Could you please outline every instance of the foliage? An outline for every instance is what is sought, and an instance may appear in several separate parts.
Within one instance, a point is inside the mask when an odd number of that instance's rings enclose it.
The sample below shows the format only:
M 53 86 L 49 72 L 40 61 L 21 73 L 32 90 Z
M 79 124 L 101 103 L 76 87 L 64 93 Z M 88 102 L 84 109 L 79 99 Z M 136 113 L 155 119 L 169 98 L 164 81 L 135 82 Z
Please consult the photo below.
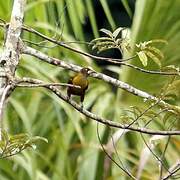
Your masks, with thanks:
M 96 38 L 90 42 L 93 44 L 92 49 L 92 50 L 97 49 L 98 54 L 99 53 L 103 51 L 105 51 L 109 49 L 116 49 L 120 50 L 121 54 L 122 54 L 126 53 L 123 51 L 129 52 L 130 54 L 132 47 L 131 49 L 130 43 L 130 39 L 129 39 L 126 37 L 118 37 L 126 28 L 119 27 L 113 32 L 110 31 L 106 29 L 101 29 L 100 31 L 104 33 L 107 36 L 103 37 Z M 151 40 L 143 42 L 138 43 L 140 44 L 136 44 L 137 49 L 136 52 L 136 53 L 138 56 L 143 65 L 143 66 L 147 66 L 148 58 L 148 57 L 152 59 L 160 68 L 161 66 L 161 61 L 164 57 L 164 55 L 161 50 L 156 47 L 152 46 L 155 43 L 162 43 L 167 44 L 167 41 L 166 41 L 162 39 L 154 39 L 156 40 Z
M 105 154 L 101 150 L 96 131 L 96 124 L 80 114 L 67 104 L 48 91 L 43 89 L 19 89 L 15 90 L 9 100 L 4 116 L 5 128 L 12 134 L 18 134 L 24 132 L 32 135 L 32 137 L 23 133 L 22 138 L 23 144 L 32 143 L 33 137 L 40 136 L 47 137 L 49 144 L 41 143 L 35 151 L 25 151 L 11 158 L 1 160 L 0 165 L 1 172 L 0 179 L 28 179 L 32 180 L 37 179 L 70 180 L 74 179 L 91 180 L 103 178 L 104 170 Z M 96 51 L 103 51 L 107 48 L 129 49 L 129 44 L 132 49 L 132 55 L 139 49 L 139 59 L 132 60 L 132 64 L 139 66 L 146 65 L 147 69 L 159 69 L 160 62 L 162 68 L 171 72 L 176 71 L 179 64 L 179 37 L 180 39 L 179 22 L 180 14 L 179 10 L 180 2 L 177 0 L 171 1 L 157 0 L 137 0 L 131 31 L 132 42 L 126 42 L 124 38 L 120 37 L 121 31 L 126 31 L 119 28 L 116 29 L 116 25 L 113 19 L 114 16 L 110 6 L 108 6 L 109 1 L 100 1 L 112 30 L 117 29 L 113 32 L 102 29 L 105 35 L 102 40 L 99 36 L 94 7 L 92 1 L 71 0 L 55 0 L 51 1 L 47 0 L 28 0 L 28 4 L 26 8 L 25 23 L 47 35 L 68 42 L 81 41 L 85 41 L 83 26 L 88 16 L 95 39 L 92 42 Z M 149 126 L 154 129 L 177 128 L 177 117 L 171 112 L 166 113 L 156 106 L 145 114 L 144 112 L 151 104 L 129 94 L 121 90 L 116 90 L 109 85 L 97 80 L 90 79 L 90 87 L 85 98 L 84 107 L 99 115 L 115 121 L 128 122 L 132 122 L 143 113 L 143 116 L 136 123 L 137 127 L 139 122 L 142 125 L 146 125 L 150 121 Z M 154 168 L 157 164 L 153 157 L 147 149 L 140 135 L 133 134 L 124 132 L 121 134 L 117 140 L 115 148 L 112 142 L 109 151 L 114 148 L 112 155 L 118 163 L 119 157 L 124 165 L 136 175 L 137 169 L 140 169 L 138 175 L 145 179 L 157 179 L 158 173 L 158 168 Z M 134 86 L 153 94 L 160 95 L 160 89 L 165 89 L 163 96 L 176 105 L 179 105 L 179 78 L 172 79 L 164 77 L 143 74 L 132 69 L 128 69 L 124 67 L 105 66 L 105 70 L 110 69 L 118 74 L 120 79 Z M 19 77 L 27 76 L 38 78 L 47 82 L 67 82 L 72 73 L 62 69 L 40 62 L 36 59 L 23 55 L 16 74 Z M 37 47 L 36 48 L 54 57 L 83 66 L 89 66 L 98 71 L 103 70 L 89 58 L 79 55 L 47 42 L 43 42 L 43 45 L 51 48 Z M 180 144 L 178 138 L 172 137 L 164 162 L 168 167 L 179 158 L 179 148 Z M 166 139 L 162 139 L 158 137 L 154 140 L 152 136 L 147 135 L 145 138 L 149 145 L 154 145 L 153 149 L 158 156 L 164 150 Z M 122 180 L 127 179 L 125 174 L 116 166 L 109 161 L 108 179 L 118 179 L 120 176 Z M 12 6 L 12 0 L 1 1 L 0 8 L 0 17 L 8 21 L 10 17 L 10 10 Z M 110 133 L 105 126 L 99 126 L 99 134 L 104 145 L 111 141 L 111 135 L 116 133 L 116 129 Z M 39 43 L 42 39 L 34 35 L 24 32 L 23 39 Z M 153 39 L 166 39 L 169 45 L 154 47 Z M 73 42 L 72 47 L 86 51 L 88 47 Z M 126 7 L 131 15 L 130 8 L 128 8 L 128 1 L 123 1 Z M 145 49 L 152 52 L 155 57 L 144 52 Z M 151 57 L 153 61 L 146 61 L 146 56 Z M 19 135 L 8 136 L 7 140 L 13 137 L 18 138 Z M 3 33 L 0 32 L 1 42 L 3 42 Z M 147 157 L 146 161 L 142 162 L 143 156 Z M 61 88 L 62 92 L 66 93 L 66 89 Z M 145 167 L 138 168 L 144 163 Z M 161 61 L 162 57 L 162 52 L 165 58 Z M 124 57 L 126 57 L 127 52 L 124 52 Z M 111 44 L 105 44 L 106 41 Z M 168 66 L 174 64 L 174 67 Z M 118 153 L 114 153 L 116 149 Z
M 118 38 L 118 37 L 122 31 L 126 29 L 127 28 L 122 28 L 121 27 L 117 28 L 114 32 L 108 31 L 110 30 L 104 29 L 104 28 L 99 31 L 103 32 L 106 36 L 107 37 L 100 37 L 95 39 L 91 41 L 91 44 L 95 44 L 92 46 L 92 50 L 96 49 L 98 50 L 97 52 L 99 53 L 106 50 L 110 49 L 114 49 L 116 48 L 122 52 L 125 50 L 128 51 L 130 51 L 130 44 L 128 39 L 126 38 L 120 38 L 122 37 Z
M 143 65 L 143 66 L 147 66 L 147 63 L 148 57 L 152 59 L 159 67 L 161 67 L 161 63 L 160 59 L 161 61 L 164 57 L 164 54 L 157 48 L 153 46 L 152 45 L 152 44 L 157 43 L 166 43 L 167 45 L 167 41 L 163 40 L 161 40 L 155 39 L 157 40 L 152 40 L 145 42 L 137 44 L 136 45 L 136 46 L 140 51 L 137 52 L 137 54 L 139 58 Z
M 28 148 L 32 148 L 35 149 L 36 147 L 37 142 L 40 141 L 49 142 L 45 138 L 37 136 L 33 137 L 31 137 L 27 134 L 19 134 L 11 136 L 9 136 L 7 132 L 3 130 L 2 133 L 2 140 L 0 142 L 0 158 L 6 158 L 17 154 Z

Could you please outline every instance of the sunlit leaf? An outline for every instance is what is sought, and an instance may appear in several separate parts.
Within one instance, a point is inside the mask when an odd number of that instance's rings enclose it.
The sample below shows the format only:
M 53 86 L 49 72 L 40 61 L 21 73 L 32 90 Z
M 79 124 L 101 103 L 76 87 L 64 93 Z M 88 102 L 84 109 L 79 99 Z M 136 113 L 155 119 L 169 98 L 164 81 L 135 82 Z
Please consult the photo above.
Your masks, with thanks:
M 164 54 L 161 52 L 163 51 L 161 51 L 157 48 L 155 47 L 149 46 L 145 49 L 148 51 L 151 51 L 152 53 L 157 55 L 160 59 L 163 59 L 164 58 Z
M 145 51 L 145 54 L 149 57 L 160 67 L 161 67 L 161 62 L 159 58 L 155 55 L 149 51 Z
M 143 66 L 147 66 L 147 60 L 148 60 L 145 52 L 141 51 L 139 52 L 137 52 L 137 54 L 139 58 L 143 65 Z
M 110 37 L 114 37 L 113 36 L 112 32 L 106 29 L 102 28 L 102 29 L 99 30 Z
M 118 28 L 114 31 L 112 35 L 113 35 L 114 39 L 115 37 L 116 39 L 119 34 L 121 32 L 125 29 L 127 28 L 120 27 Z
M 147 41 L 146 45 L 147 43 L 147 45 L 155 43 L 161 43 L 167 45 L 168 43 L 168 41 L 163 39 L 155 39 L 153 40 Z

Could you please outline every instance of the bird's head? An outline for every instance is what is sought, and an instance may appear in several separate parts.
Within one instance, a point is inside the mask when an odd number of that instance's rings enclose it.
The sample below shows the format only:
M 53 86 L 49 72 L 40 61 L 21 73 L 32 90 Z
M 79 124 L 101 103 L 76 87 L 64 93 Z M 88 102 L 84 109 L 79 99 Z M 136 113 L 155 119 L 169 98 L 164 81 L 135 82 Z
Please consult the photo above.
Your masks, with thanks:
M 86 67 L 87 68 L 83 68 L 79 71 L 87 77 L 89 74 L 88 74 L 90 70 L 91 72 L 91 69 Z

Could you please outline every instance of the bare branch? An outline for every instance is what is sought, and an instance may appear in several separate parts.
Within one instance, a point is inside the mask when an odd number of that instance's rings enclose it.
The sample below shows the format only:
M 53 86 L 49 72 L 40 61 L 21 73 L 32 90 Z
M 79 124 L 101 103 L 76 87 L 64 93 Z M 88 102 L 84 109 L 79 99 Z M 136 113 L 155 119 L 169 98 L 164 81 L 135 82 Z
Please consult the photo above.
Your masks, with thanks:
M 25 9 L 26 0 L 14 0 L 10 23 L 8 24 L 7 29 L 5 42 L 3 51 L 0 57 L 0 93 L 1 105 L 0 109 L 1 111 L 0 116 L 1 120 L 1 124 L 2 126 L 2 122 L 3 106 L 5 105 L 5 101 L 7 97 L 7 94 L 10 93 L 11 89 L 8 85 L 9 77 L 10 77 L 14 76 L 15 70 L 19 62 L 19 57 L 20 53 L 19 48 L 19 42 L 21 31 L 21 29 L 23 25 L 24 9 Z
M 62 47 L 70 50 L 76 53 L 89 57 L 93 59 L 104 61 L 105 61 L 118 65 L 123 65 L 145 73 L 155 74 L 164 75 L 176 75 L 180 76 L 180 72 L 170 72 L 152 71 L 143 69 L 139 67 L 135 66 L 131 64 L 125 63 L 125 61 L 128 61 L 133 59 L 137 57 L 137 55 L 135 55 L 131 57 L 124 59 L 120 59 L 110 58 L 98 56 L 93 55 L 79 50 L 72 47 L 66 44 L 68 43 L 60 41 L 50 38 L 32 28 L 25 26 L 22 28 L 27 31 L 35 34 L 48 41 L 58 45 Z
M 125 133 L 129 132 L 129 130 L 123 130 L 121 129 L 117 130 L 113 135 L 110 131 L 111 135 L 110 133 L 111 138 L 110 139 L 106 145 L 106 152 L 104 153 L 108 154 L 107 159 L 105 156 L 104 163 L 104 176 L 106 180 L 107 174 L 109 172 L 111 160 L 109 157 L 110 155 L 112 158 L 113 153 L 115 153 L 119 162 L 119 163 L 117 162 L 121 167 L 125 173 L 126 172 L 128 175 L 132 176 L 127 167 L 125 166 L 120 158 L 119 154 L 117 150 L 116 145 L 117 143 L 120 139 Z M 103 145 L 100 141 L 101 146 L 103 146 Z M 97 128 L 98 128 L 98 124 L 97 123 Z M 113 163 L 115 161 L 114 159 Z M 134 175 L 133 177 L 135 178 Z M 98 133 L 98 129 L 97 130 Z M 99 137 L 99 134 L 98 135 Z
M 136 178 L 126 169 L 120 165 L 110 156 L 112 156 L 112 152 L 111 154 L 108 153 L 102 143 L 99 133 L 98 122 L 97 124 L 97 133 L 98 139 L 102 148 L 103 151 L 111 161 L 125 173 L 132 179 L 136 180 Z M 104 179 L 106 179 L 106 174 L 104 174 Z
M 47 36 L 39 32 L 32 28 L 27 26 L 23 26 L 23 29 L 27 31 L 35 34 L 39 36 L 44 39 L 45 39 L 50 42 L 54 43 L 60 46 L 70 50 L 77 53 L 88 57 L 91 58 L 99 60 L 102 60 L 114 63 L 116 62 L 119 63 L 123 61 L 128 61 L 135 58 L 136 57 L 138 56 L 136 55 L 135 55 L 131 57 L 124 59 L 119 59 L 111 58 L 103 57 L 92 55 L 90 54 L 79 50 L 67 45 L 65 42 L 55 40 L 55 39 L 50 38 Z
M 27 31 L 35 34 L 41 37 L 47 41 L 51 42 L 55 44 L 70 50 L 76 53 L 92 58 L 97 60 L 106 61 L 117 65 L 121 65 L 129 67 L 144 73 L 146 73 L 158 75 L 167 75 L 165 76 L 171 75 L 175 75 L 180 76 L 180 72 L 167 72 L 159 71 L 147 70 L 136 66 L 132 64 L 125 63 L 125 61 L 128 61 L 133 59 L 137 57 L 137 55 L 135 55 L 131 57 L 124 59 L 120 59 L 112 58 L 97 56 L 81 51 L 72 47 L 66 44 L 73 43 L 78 43 L 78 41 L 72 42 L 65 42 L 59 41 L 55 39 L 49 37 L 37 31 L 32 28 L 25 26 L 22 28 Z M 56 46 L 49 47 L 43 46 L 38 43 L 31 42 L 27 40 L 23 40 L 26 42 L 36 45 L 40 47 L 51 48 L 55 47 Z M 4 27 L 4 23 L 0 24 L 1 27 Z M 92 43 L 85 42 L 81 42 L 86 44 L 90 44 Z
M 72 85 L 73 84 L 61 83 L 42 83 L 42 81 L 38 79 L 35 79 L 27 77 L 23 77 L 22 79 L 16 78 L 13 83 L 15 83 L 15 86 L 18 87 L 30 87 L 28 88 L 40 87 L 55 86 L 60 86 L 71 87 L 80 88 L 80 86 Z
M 180 107 L 172 105 L 169 104 L 149 94 L 134 87 L 126 83 L 111 77 L 106 75 L 102 73 L 98 73 L 93 70 L 89 74 L 90 76 L 95 78 L 100 79 L 113 85 L 117 87 L 125 90 L 129 92 L 130 93 L 148 100 L 153 100 L 151 101 L 159 102 L 159 104 L 161 107 L 170 109 L 174 111 L 178 114 L 180 114 Z M 22 53 L 30 55 L 35 57 L 43 61 L 51 64 L 57 66 L 74 71 L 79 72 L 82 67 L 60 60 L 56 58 L 49 57 L 49 56 L 39 51 L 34 49 L 34 48 L 23 46 L 21 50 L 22 52 Z
M 133 94 L 144 98 L 149 99 L 155 100 L 156 98 L 152 96 L 147 93 L 137 89 L 133 87 L 128 84 L 121 81 L 113 78 L 102 73 L 98 73 L 94 71 L 91 71 L 89 75 L 92 77 L 97 78 L 112 84 L 117 87 L 121 88 Z M 66 69 L 72 70 L 78 72 L 79 72 L 82 67 L 69 63 L 66 62 L 55 58 L 50 57 L 43 53 L 30 47 L 26 47 L 22 49 L 22 51 L 25 55 L 26 54 L 33 56 L 45 62 L 52 64 L 56 66 L 59 66 Z
M 19 48 L 19 40 L 21 32 L 21 29 L 23 24 L 24 10 L 26 2 L 26 0 L 15 0 L 14 3 L 11 18 L 10 23 L 9 23 L 7 32 L 6 37 L 3 53 L 2 52 L 0 62 L 4 64 L 5 64 L 5 66 L 10 72 L 10 73 L 14 74 L 15 69 L 19 61 L 19 53 L 20 55 Z
M 68 103 L 72 106 L 78 111 L 91 119 L 95 120 L 96 121 L 109 126 L 112 127 L 123 129 L 128 129 L 132 131 L 145 133 L 146 134 L 162 135 L 166 136 L 171 135 L 180 135 L 180 131 L 160 131 L 152 130 L 144 128 L 136 127 L 129 127 L 129 125 L 127 124 L 123 124 L 113 121 L 100 117 L 95 114 L 94 114 L 89 111 L 82 108 L 83 107 L 77 104 L 77 103 L 70 99 L 66 96 L 61 93 L 58 88 L 55 87 L 50 85 L 51 86 L 44 86 L 48 89 L 54 93 L 60 98 Z M 44 84 L 46 84 L 43 81 L 41 82 Z
M 2 140 L 2 136 L 3 122 L 3 109 L 5 105 L 5 103 L 6 97 L 8 93 L 11 88 L 10 84 L 9 86 L 8 84 L 3 91 L 3 93 L 0 100 L 0 140 Z
M 165 154 L 167 150 L 170 140 L 171 137 L 169 136 L 164 149 L 163 151 L 160 159 L 163 160 L 165 158 Z M 160 163 L 160 169 L 159 180 L 163 179 L 162 178 L 163 169 L 163 165 L 164 164 Z

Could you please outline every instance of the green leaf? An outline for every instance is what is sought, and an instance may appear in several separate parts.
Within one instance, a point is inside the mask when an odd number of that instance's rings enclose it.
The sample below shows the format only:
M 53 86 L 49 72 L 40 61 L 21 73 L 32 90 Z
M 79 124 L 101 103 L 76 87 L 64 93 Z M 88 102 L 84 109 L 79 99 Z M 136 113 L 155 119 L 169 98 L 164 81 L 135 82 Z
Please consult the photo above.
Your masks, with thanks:
M 121 0 L 122 3 L 128 14 L 131 19 L 132 17 L 132 11 L 129 5 L 127 0 Z
M 111 13 L 110 8 L 109 10 L 108 4 L 106 0 L 100 0 L 100 2 L 102 6 L 104 11 L 109 23 L 110 24 L 112 29 L 114 30 L 116 26 L 112 16 Z
M 146 55 L 152 59 L 160 68 L 161 66 L 161 62 L 159 58 L 155 55 L 149 51 L 144 51 Z
M 19 153 L 27 148 L 31 147 L 34 148 L 34 147 L 38 141 L 43 141 L 47 143 L 48 142 L 47 139 L 39 136 L 31 137 L 29 134 L 25 133 L 18 134 L 14 135 L 8 135 L 8 133 L 7 132 L 3 130 L 2 132 L 3 134 L 3 138 L 0 142 L 0 156 L 1 158 L 5 158 L 9 156 L 12 156 L 18 153 Z
M 88 13 L 90 20 L 90 21 L 92 28 L 94 36 L 94 37 L 98 38 L 96 37 L 99 37 L 99 32 L 98 31 L 96 19 L 95 15 L 94 8 L 91 1 L 89 0 L 84 1 L 86 2 L 86 5 Z
M 22 102 L 21 102 L 18 100 L 14 98 L 12 98 L 11 97 L 10 102 L 14 108 L 21 119 L 25 127 L 27 132 L 30 133 L 31 131 L 31 122 L 29 118 L 27 113 L 27 109 L 23 106 Z
M 121 32 L 125 29 L 127 28 L 120 27 L 116 29 L 113 33 L 113 37 L 116 39 L 120 32 Z
M 168 95 L 168 94 L 172 94 L 175 95 L 175 96 L 180 98 L 180 80 L 176 80 L 174 81 L 170 84 L 169 85 L 165 93 Z
M 29 135 L 26 133 L 23 133 L 19 134 L 10 136 L 10 141 L 11 143 L 16 141 L 25 140 L 29 138 Z
M 148 41 L 147 42 L 146 44 L 149 45 L 155 43 L 162 43 L 168 45 L 168 41 L 163 39 L 156 39 Z
M 77 11 L 75 4 L 76 4 L 75 1 L 67 0 L 66 0 L 68 5 L 67 4 L 67 8 L 70 19 L 74 33 L 77 39 L 78 37 L 79 39 L 84 41 L 84 36 L 81 22 L 80 21 L 78 14 L 80 14 Z
M 90 42 L 92 43 L 96 43 L 98 41 L 112 41 L 113 43 L 113 39 L 108 37 L 101 37 L 94 39 Z
M 38 136 L 35 136 L 31 138 L 28 140 L 28 143 L 36 143 L 40 141 L 42 141 L 48 143 L 48 140 L 46 138 Z
M 139 58 L 143 65 L 143 66 L 147 66 L 147 60 L 148 60 L 146 55 L 145 52 L 141 51 L 139 52 L 137 52 L 137 54 Z
M 112 47 L 114 47 L 114 43 L 112 42 L 99 42 L 97 43 L 93 46 L 92 47 L 93 50 L 97 48 L 99 49 L 100 48 L 105 48 L 105 49 L 111 46 Z
M 148 51 L 151 51 L 152 53 L 157 55 L 157 57 L 158 55 L 160 59 L 163 59 L 164 57 L 164 53 L 163 55 L 162 51 L 155 47 L 149 46 L 145 49 Z
M 112 38 L 113 36 L 112 32 L 106 29 L 103 28 L 99 30 L 107 35 Z
M 163 71 L 174 72 L 175 72 L 179 73 L 180 76 L 180 69 L 180 68 L 175 66 L 176 65 L 168 65 L 170 66 L 166 66 L 162 68 Z

